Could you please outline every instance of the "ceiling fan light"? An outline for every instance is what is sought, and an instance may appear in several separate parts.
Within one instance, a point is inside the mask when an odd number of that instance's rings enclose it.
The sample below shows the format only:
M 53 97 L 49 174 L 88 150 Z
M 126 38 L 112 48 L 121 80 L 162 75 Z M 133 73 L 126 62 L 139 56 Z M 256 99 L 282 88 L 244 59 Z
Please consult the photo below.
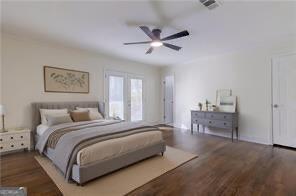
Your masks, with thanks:
M 151 44 L 152 47 L 159 47 L 163 45 L 163 43 L 159 41 L 153 41 Z

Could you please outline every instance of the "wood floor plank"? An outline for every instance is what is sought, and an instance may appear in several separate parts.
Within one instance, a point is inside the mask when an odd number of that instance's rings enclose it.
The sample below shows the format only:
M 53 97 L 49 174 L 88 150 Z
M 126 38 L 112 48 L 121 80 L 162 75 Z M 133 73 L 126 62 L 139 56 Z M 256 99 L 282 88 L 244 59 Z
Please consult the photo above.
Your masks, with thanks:
M 286 149 L 251 143 L 241 141 L 232 143 L 230 139 L 203 134 L 199 134 L 195 133 L 192 135 L 187 131 L 177 129 L 169 130 L 165 129 L 163 132 L 167 145 L 175 147 L 199 155 L 198 159 L 194 159 L 172 171 L 163 175 L 149 183 L 133 191 L 129 195 L 168 195 L 172 196 L 189 195 L 273 195 L 296 195 L 296 151 L 290 149 Z M 2 156 L 0 161 L 1 173 L 1 186 L 26 186 L 30 195 L 62 195 L 57 187 L 37 162 L 34 158 L 37 152 L 22 152 L 9 155 Z

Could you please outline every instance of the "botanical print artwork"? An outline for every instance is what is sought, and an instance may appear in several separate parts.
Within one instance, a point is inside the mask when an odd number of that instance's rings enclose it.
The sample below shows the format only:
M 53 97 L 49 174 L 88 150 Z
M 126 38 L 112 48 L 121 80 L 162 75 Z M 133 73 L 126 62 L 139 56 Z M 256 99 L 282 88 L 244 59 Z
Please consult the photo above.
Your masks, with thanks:
M 45 92 L 59 92 L 80 93 L 88 93 L 89 91 L 89 73 L 87 72 L 78 71 L 59 68 L 54 67 L 44 66 L 44 72 Z
M 66 73 L 65 75 L 54 73 L 53 73 L 49 76 L 55 81 L 63 86 L 65 90 L 69 90 L 72 86 L 72 88 L 78 85 L 79 85 L 79 87 L 83 88 L 84 85 L 86 85 L 84 80 L 85 78 L 85 74 L 82 74 L 80 78 L 75 76 L 75 74 L 71 73 Z

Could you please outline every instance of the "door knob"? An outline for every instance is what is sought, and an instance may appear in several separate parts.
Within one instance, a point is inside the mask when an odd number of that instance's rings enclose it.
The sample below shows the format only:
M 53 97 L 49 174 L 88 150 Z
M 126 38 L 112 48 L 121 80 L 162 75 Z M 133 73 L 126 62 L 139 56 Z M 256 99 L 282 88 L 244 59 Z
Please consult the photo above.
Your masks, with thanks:
M 273 106 L 274 108 L 278 108 L 279 107 L 278 104 L 274 104 Z

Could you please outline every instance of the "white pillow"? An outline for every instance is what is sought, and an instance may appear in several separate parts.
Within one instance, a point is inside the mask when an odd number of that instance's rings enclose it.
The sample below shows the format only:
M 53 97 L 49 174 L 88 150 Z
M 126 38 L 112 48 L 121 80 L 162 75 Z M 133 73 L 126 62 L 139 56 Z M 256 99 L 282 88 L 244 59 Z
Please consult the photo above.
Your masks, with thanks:
M 92 120 L 98 120 L 103 119 L 103 118 L 102 114 L 98 111 L 98 108 L 83 108 L 77 107 L 75 108 L 79 111 L 88 111 L 91 113 L 89 113 L 91 121 Z
M 60 114 L 58 115 L 64 114 L 68 114 L 68 109 L 40 109 L 41 120 L 41 124 L 46 125 L 47 125 L 47 121 L 46 117 L 47 115 L 51 115 Z
M 47 122 L 48 126 L 52 126 L 60 124 L 73 122 L 73 121 L 70 116 L 70 114 L 56 114 L 52 115 L 53 114 L 49 115 L 46 115 Z

